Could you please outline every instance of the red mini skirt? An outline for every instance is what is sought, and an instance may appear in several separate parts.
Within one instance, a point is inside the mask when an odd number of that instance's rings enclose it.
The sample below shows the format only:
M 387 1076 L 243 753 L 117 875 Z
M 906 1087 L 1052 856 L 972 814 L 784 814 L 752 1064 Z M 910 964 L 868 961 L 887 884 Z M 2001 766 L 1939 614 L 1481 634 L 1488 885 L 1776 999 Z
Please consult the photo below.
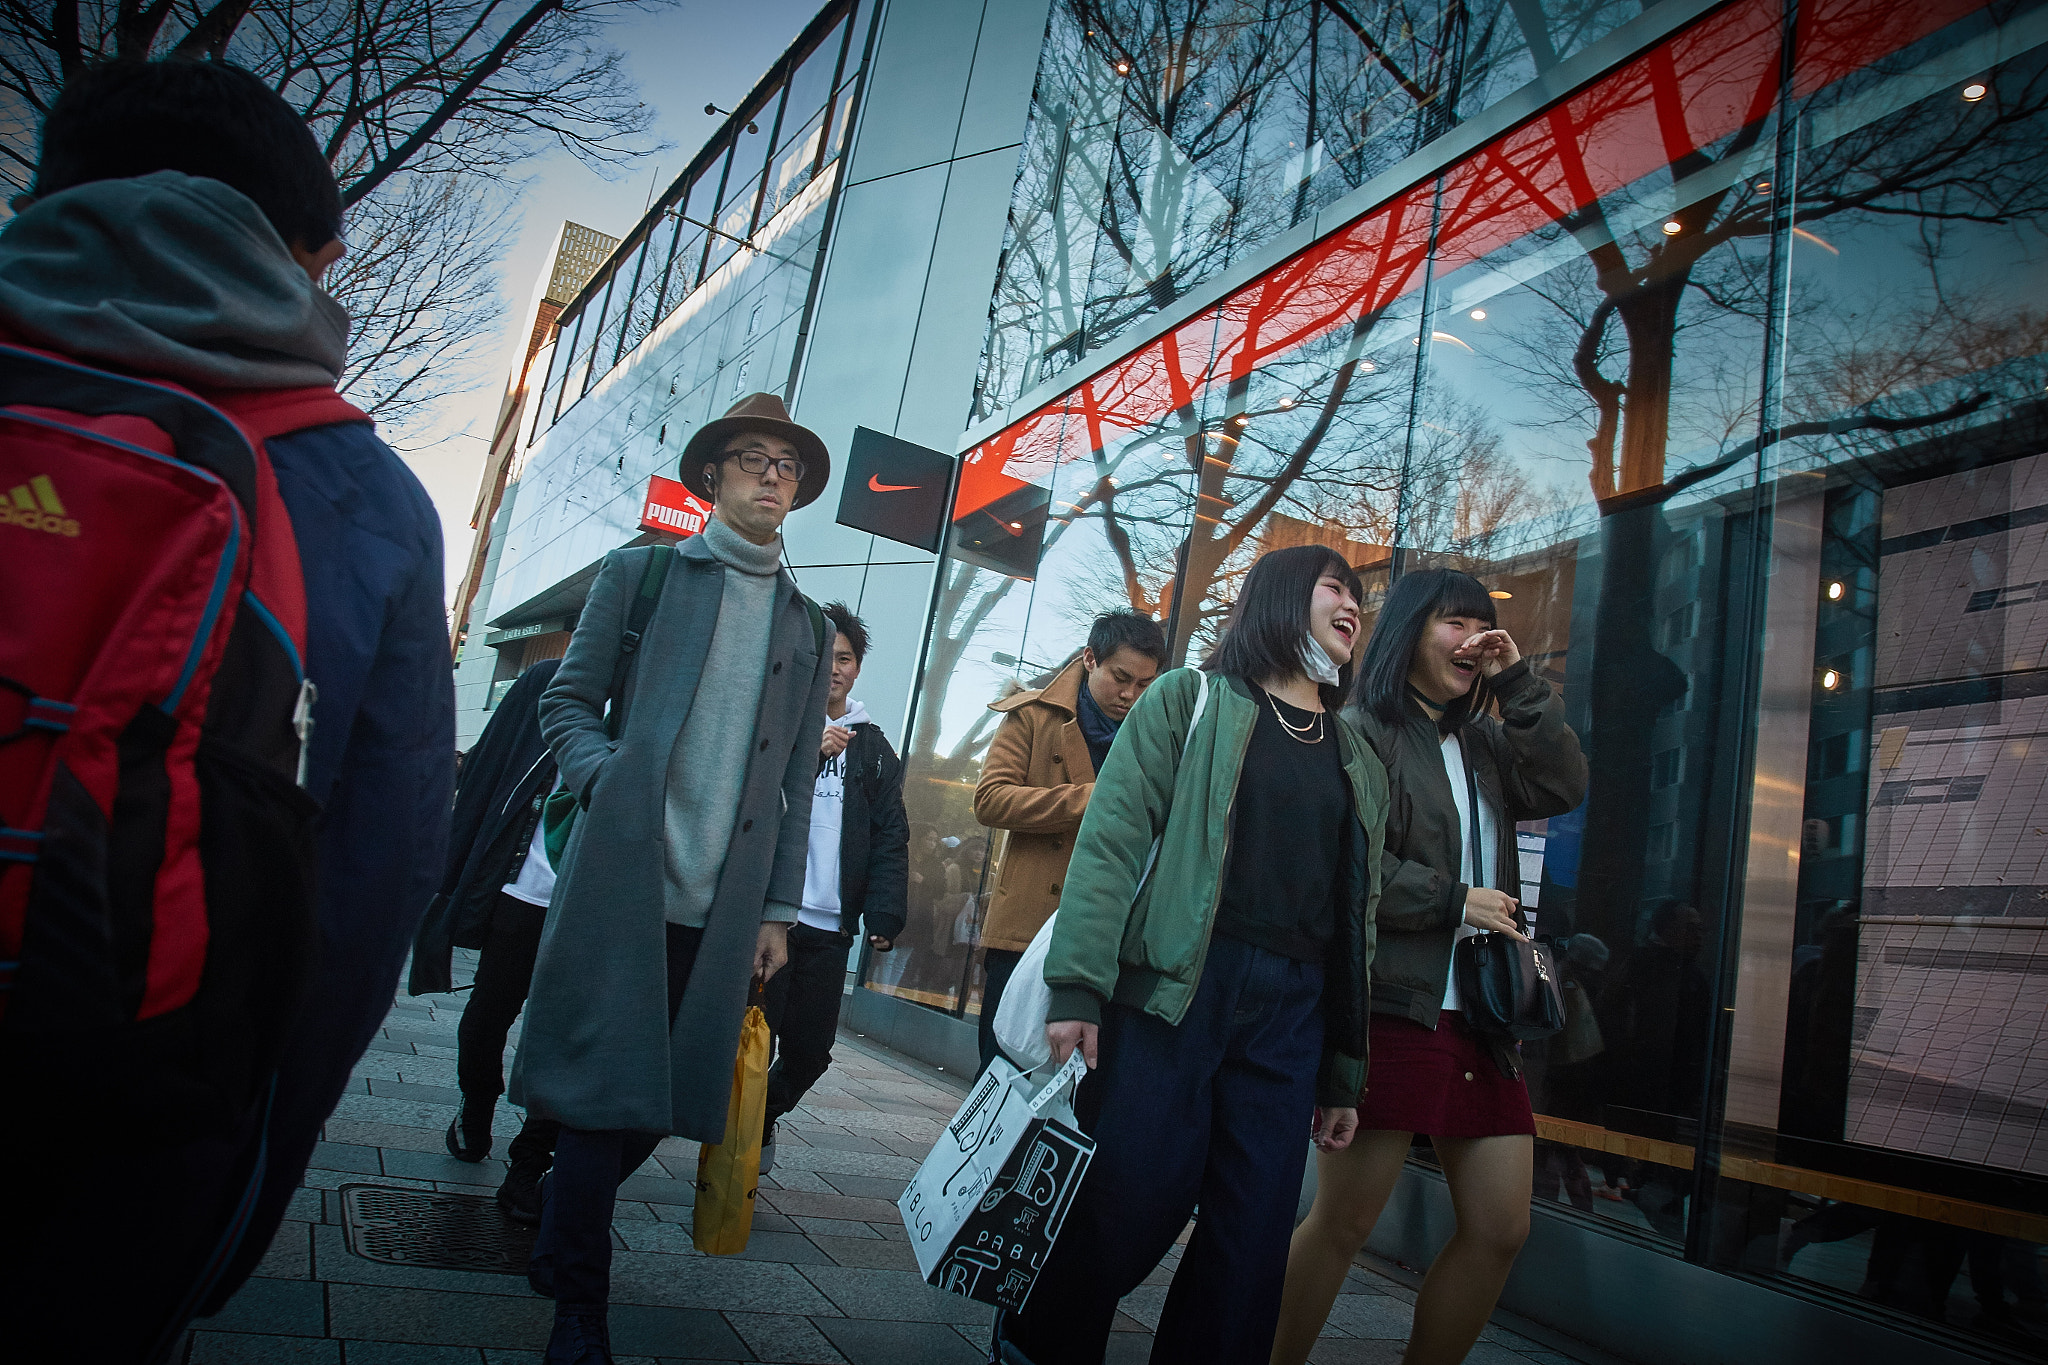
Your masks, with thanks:
M 1402 1131 L 1434 1137 L 1463 1138 L 1534 1134 L 1533 1112 L 1525 1081 L 1502 1074 L 1486 1040 L 1471 1029 L 1461 1012 L 1445 1010 L 1434 1030 L 1402 1017 L 1376 1012 L 1370 1016 L 1367 1085 L 1358 1102 L 1360 1129 Z

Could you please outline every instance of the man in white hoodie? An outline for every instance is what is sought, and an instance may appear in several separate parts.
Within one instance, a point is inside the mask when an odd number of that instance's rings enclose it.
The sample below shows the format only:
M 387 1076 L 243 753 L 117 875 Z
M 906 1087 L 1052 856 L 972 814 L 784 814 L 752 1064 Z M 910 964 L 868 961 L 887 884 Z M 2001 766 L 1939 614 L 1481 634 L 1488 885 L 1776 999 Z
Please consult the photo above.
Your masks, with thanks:
M 870 945 L 878 952 L 889 951 L 905 920 L 908 830 L 902 799 L 902 764 L 862 704 L 850 698 L 870 641 L 864 623 L 841 602 L 823 608 L 836 630 L 824 734 L 812 807 L 805 881 L 797 924 L 788 931 L 788 967 L 767 982 L 767 1015 L 777 1035 L 778 1056 L 769 1074 L 762 1170 L 772 1169 L 776 1120 L 794 1108 L 829 1065 L 843 995 L 848 951 L 864 917 Z

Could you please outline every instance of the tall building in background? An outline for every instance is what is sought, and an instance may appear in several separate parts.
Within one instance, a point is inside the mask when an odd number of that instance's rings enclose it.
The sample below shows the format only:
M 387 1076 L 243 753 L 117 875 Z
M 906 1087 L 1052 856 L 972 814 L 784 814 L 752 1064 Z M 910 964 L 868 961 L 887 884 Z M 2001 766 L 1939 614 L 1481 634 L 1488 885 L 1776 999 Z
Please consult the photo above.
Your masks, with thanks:
M 497 515 L 518 454 L 517 434 L 526 403 L 529 374 L 534 357 L 552 337 L 564 305 L 573 300 L 618 244 L 619 239 L 574 222 L 564 221 L 530 294 L 524 328 L 525 344 L 508 378 L 490 441 L 470 524 L 476 535 L 451 611 L 451 641 L 458 655 L 465 640 L 471 612 L 489 557 L 492 521 Z
M 1120 605 L 1158 616 L 1181 663 L 1213 644 L 1251 560 L 1284 544 L 1336 546 L 1376 594 L 1414 567 L 1456 565 L 1483 577 L 1529 661 L 1560 687 L 1593 772 L 1582 808 L 1517 830 L 1523 899 L 1570 952 L 1585 1008 L 1571 1032 L 1522 1049 L 1539 1123 L 1535 1229 L 1505 1303 L 1631 1360 L 2048 1360 L 2048 761 L 2048 309 L 2048 0 L 1430 0 L 1395 6 L 1312 0 L 839 0 L 825 8 L 547 326 L 509 393 L 481 499 L 472 622 L 456 669 L 465 738 L 530 660 L 560 651 L 606 552 L 695 532 L 704 513 L 672 484 L 687 435 L 750 390 L 777 391 L 834 452 L 835 483 L 785 528 L 790 567 L 811 597 L 854 605 L 874 634 L 859 693 L 904 753 L 912 834 L 909 921 L 893 952 L 861 963 L 849 1025 L 942 1065 L 974 1068 L 983 912 L 1005 849 L 971 814 L 996 699 L 1074 658 L 1096 613 Z M 1411 1264 L 1426 1260 L 1450 1228 L 1443 1178 L 1423 1159 L 1407 1171 L 1373 1245 Z

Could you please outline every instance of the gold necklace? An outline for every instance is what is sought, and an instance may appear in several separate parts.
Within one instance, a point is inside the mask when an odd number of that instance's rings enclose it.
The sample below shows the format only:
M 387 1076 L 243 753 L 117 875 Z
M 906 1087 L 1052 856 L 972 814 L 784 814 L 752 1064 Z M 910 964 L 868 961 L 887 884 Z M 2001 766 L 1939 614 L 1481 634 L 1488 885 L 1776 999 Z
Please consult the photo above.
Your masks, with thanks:
M 1294 740 L 1299 743 L 1312 745 L 1321 743 L 1324 712 L 1317 712 L 1313 721 L 1307 725 L 1297 726 L 1288 721 L 1279 709 L 1277 701 L 1270 692 L 1261 688 L 1276 719 Z M 1315 738 L 1302 738 L 1312 730 Z

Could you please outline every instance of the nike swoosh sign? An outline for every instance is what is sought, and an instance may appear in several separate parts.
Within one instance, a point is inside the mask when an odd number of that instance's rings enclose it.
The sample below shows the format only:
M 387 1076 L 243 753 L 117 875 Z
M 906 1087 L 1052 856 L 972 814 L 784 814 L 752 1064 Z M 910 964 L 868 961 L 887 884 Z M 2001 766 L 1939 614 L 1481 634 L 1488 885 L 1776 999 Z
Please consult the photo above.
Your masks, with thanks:
M 872 491 L 880 492 L 901 491 L 908 491 L 920 487 L 920 485 L 884 485 L 880 483 L 877 475 L 871 475 L 868 485 Z

